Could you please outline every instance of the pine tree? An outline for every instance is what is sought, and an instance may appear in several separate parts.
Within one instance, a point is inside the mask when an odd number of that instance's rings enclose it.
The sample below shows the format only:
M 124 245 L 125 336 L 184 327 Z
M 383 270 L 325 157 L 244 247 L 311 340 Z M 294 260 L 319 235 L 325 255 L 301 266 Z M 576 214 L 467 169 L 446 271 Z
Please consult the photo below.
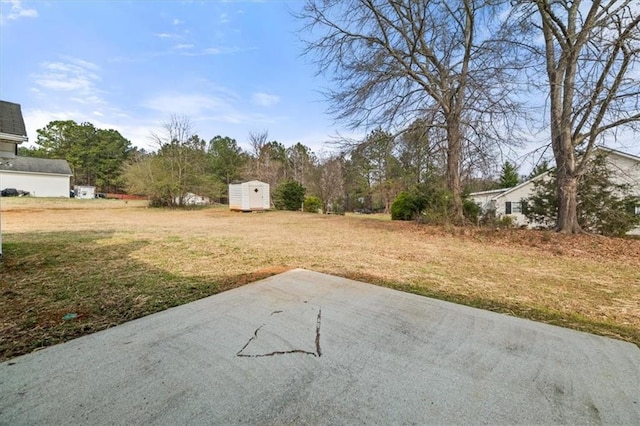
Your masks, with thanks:
M 517 186 L 519 182 L 519 178 L 517 168 L 516 166 L 508 161 L 506 161 L 502 167 L 502 171 L 500 177 L 499 183 L 501 188 L 509 188 Z

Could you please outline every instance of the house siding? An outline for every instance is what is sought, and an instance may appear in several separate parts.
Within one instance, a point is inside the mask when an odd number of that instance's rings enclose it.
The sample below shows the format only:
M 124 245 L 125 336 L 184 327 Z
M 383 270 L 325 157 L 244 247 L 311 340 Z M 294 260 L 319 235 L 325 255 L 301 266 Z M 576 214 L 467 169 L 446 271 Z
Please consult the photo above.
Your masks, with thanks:
M 513 218 L 515 226 L 531 226 L 531 223 L 521 211 L 521 204 L 522 200 L 530 196 L 534 188 L 534 182 L 529 181 L 519 187 L 509 192 L 505 192 L 495 197 L 494 198 L 496 217 L 507 215 Z M 507 213 L 507 203 L 510 203 L 511 207 L 511 211 Z
M 28 191 L 32 197 L 69 197 L 70 189 L 70 175 L 64 175 L 45 174 L 4 171 L 0 171 L 0 185 L 1 189 L 8 188 L 14 188 L 21 190 Z
M 607 167 L 611 173 L 611 180 L 615 183 L 629 185 L 632 194 L 640 197 L 640 161 L 635 161 L 632 159 L 613 153 L 606 157 Z

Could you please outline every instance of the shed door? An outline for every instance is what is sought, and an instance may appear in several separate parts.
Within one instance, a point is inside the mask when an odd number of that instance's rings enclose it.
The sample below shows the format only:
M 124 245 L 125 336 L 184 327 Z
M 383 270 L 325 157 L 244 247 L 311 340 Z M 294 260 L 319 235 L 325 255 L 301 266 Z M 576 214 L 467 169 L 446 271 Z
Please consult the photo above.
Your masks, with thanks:
M 263 200 L 263 187 L 258 185 L 249 185 L 249 207 L 253 209 L 254 208 L 262 208 Z

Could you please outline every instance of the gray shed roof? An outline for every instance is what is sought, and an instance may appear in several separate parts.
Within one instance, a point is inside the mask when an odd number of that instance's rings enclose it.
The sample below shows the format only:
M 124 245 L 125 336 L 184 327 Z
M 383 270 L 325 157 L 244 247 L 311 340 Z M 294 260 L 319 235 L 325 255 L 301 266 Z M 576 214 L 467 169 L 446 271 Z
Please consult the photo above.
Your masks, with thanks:
M 0 101 L 0 133 L 2 133 L 20 136 L 27 136 L 26 130 L 22 114 L 20 105 L 18 104 L 5 101 Z
M 0 171 L 21 172 L 54 174 L 67 175 L 72 175 L 71 170 L 66 160 L 58 159 L 47 159 L 31 157 L 17 157 L 0 164 Z

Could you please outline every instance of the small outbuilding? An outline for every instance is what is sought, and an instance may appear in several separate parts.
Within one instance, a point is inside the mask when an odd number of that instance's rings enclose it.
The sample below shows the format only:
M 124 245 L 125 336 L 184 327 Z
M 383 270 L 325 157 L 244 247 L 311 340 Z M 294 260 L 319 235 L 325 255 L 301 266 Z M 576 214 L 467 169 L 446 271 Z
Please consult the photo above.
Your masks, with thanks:
M 254 180 L 245 182 L 229 184 L 229 206 L 231 211 L 257 211 L 268 210 L 271 204 L 270 197 L 270 188 L 269 184 L 261 181 Z
M 91 199 L 96 198 L 95 186 L 75 186 L 74 188 L 75 194 L 75 198 L 84 199 Z

